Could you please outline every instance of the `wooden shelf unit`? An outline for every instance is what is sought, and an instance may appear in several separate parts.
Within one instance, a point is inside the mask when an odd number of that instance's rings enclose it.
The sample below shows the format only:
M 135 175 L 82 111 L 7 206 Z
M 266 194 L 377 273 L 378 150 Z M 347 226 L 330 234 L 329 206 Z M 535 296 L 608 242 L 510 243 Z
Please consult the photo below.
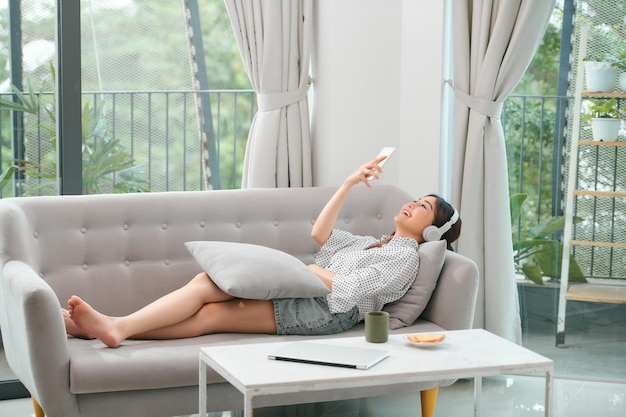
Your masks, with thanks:
M 626 146 L 626 142 L 612 141 L 595 141 L 583 140 L 579 140 L 579 145 L 598 146 L 602 146 L 621 147 Z
M 578 180 L 579 146 L 590 147 L 610 147 L 617 148 L 626 146 L 626 141 L 597 141 L 580 139 L 582 104 L 583 100 L 595 98 L 617 99 L 621 104 L 626 103 L 626 92 L 595 92 L 583 91 L 584 66 L 582 60 L 586 53 L 588 28 L 584 27 L 581 32 L 580 49 L 578 56 L 578 66 L 576 82 L 576 93 L 574 97 L 573 118 L 567 194 L 565 206 L 565 224 L 563 238 L 563 252 L 560 283 L 556 343 L 557 347 L 565 347 L 565 329 L 566 307 L 567 301 L 576 301 L 626 304 L 626 283 L 609 279 L 591 279 L 585 284 L 570 284 L 568 275 L 571 250 L 572 246 L 581 246 L 622 249 L 626 248 L 626 243 L 595 240 L 573 239 L 574 209 L 578 197 L 621 199 L 626 198 L 626 192 L 612 191 L 604 191 L 578 188 Z M 617 150 L 613 161 L 617 165 Z M 613 188 L 617 187 L 614 182 Z
M 626 92 L 596 92 L 584 91 L 580 93 L 582 97 L 595 98 L 626 98 Z
M 587 283 L 589 284 L 577 284 L 570 287 L 566 295 L 566 300 L 571 301 L 598 302 L 617 304 L 626 304 L 626 286 L 621 285 L 595 284 Z

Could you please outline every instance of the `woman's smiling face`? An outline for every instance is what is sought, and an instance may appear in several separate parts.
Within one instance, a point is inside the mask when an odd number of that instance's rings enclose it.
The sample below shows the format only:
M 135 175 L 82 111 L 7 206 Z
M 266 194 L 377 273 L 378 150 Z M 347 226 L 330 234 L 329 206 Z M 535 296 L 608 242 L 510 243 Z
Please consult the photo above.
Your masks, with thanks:
M 416 239 L 420 244 L 424 241 L 422 234 L 423 230 L 428 226 L 432 225 L 435 219 L 435 211 L 437 207 L 437 199 L 431 196 L 427 196 L 415 201 L 404 205 L 398 214 L 393 218 L 396 225 L 396 231 L 395 236 L 400 237 L 410 237 Z

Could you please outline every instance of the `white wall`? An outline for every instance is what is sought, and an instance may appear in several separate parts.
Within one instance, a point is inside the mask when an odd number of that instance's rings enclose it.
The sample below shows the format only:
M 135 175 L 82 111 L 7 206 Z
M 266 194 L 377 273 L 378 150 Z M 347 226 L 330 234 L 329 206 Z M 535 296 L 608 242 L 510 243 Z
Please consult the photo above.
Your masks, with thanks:
M 381 182 L 397 185 L 416 196 L 440 190 L 439 164 L 441 128 L 442 56 L 444 2 L 427 0 L 315 0 L 315 42 L 312 59 L 314 116 L 312 122 L 314 186 L 337 185 L 364 161 L 374 158 L 382 146 L 396 146 L 397 150 L 386 166 Z

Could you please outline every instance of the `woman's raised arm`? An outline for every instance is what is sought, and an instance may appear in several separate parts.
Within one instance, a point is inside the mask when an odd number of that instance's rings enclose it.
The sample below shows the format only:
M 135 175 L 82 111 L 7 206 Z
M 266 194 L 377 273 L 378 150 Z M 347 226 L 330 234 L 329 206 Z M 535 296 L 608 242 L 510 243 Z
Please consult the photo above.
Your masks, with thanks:
M 319 215 L 312 229 L 311 235 L 321 246 L 327 241 L 331 234 L 337 218 L 351 188 L 361 182 L 365 183 L 366 186 L 371 187 L 367 177 L 371 175 L 376 179 L 383 170 L 378 164 L 384 160 L 387 156 L 381 156 L 362 165 L 346 179 L 327 203 Z

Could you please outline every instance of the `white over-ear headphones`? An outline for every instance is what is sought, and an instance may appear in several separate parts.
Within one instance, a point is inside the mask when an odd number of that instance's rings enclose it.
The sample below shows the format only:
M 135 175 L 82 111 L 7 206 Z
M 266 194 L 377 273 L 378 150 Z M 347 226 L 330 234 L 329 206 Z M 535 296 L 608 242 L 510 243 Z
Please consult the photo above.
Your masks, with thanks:
M 459 215 L 456 209 L 454 209 L 454 212 L 450 220 L 440 227 L 433 225 L 428 226 L 423 230 L 422 235 L 425 241 L 436 241 L 440 240 L 443 235 L 458 221 Z

